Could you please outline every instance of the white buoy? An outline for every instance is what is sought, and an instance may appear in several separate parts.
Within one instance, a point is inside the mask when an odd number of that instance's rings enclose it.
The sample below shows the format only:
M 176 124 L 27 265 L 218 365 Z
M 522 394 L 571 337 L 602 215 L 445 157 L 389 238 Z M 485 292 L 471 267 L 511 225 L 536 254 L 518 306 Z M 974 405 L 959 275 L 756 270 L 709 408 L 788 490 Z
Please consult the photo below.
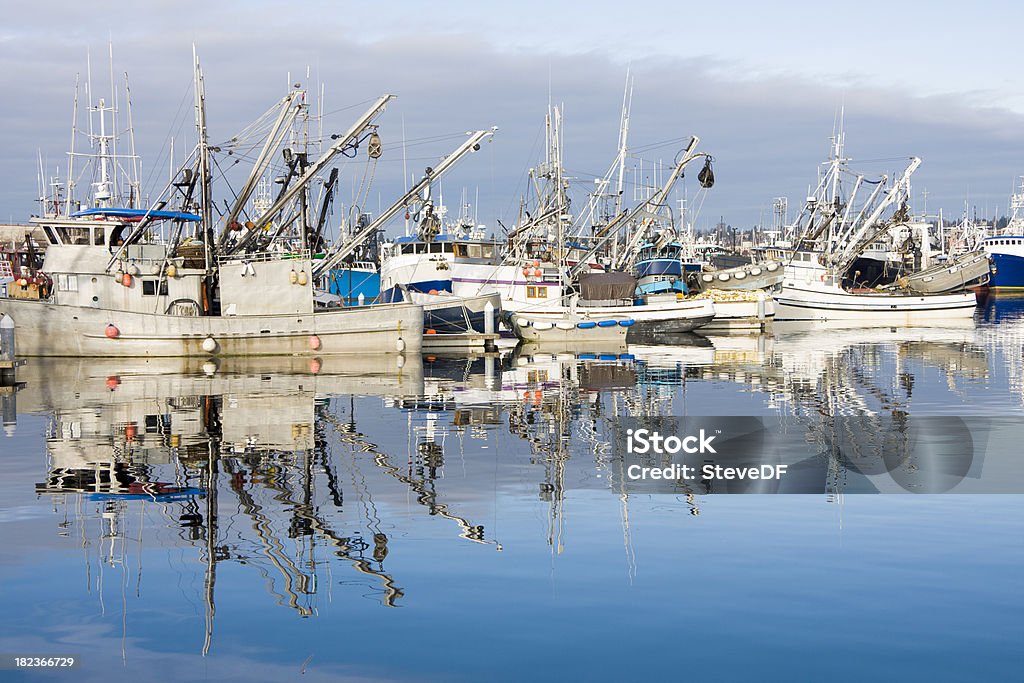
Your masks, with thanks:
M 364 293 L 360 293 L 358 296 L 358 303 L 359 307 L 364 305 L 365 297 Z
M 208 337 L 203 340 L 202 344 L 202 348 L 205 352 L 209 353 L 213 353 L 218 349 L 218 344 L 216 340 L 212 337 Z
M 217 364 L 211 361 L 206 361 L 202 366 L 203 373 L 207 376 L 213 376 L 217 372 L 218 368 Z
M 396 342 L 396 348 L 399 353 L 403 353 L 406 348 L 406 344 L 404 340 L 400 336 Z

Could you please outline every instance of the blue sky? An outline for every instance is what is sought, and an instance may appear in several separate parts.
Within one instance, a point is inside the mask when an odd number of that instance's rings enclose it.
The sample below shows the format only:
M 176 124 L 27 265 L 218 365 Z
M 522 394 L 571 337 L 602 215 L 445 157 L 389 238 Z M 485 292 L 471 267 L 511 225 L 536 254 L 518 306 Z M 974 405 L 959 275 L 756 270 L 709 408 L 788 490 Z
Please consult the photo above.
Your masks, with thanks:
M 1024 7 L 1009 3 L 865 3 L 827 8 L 811 2 L 702 4 L 635 2 L 546 3 L 529 1 L 507 6 L 468 2 L 384 4 L 372 7 L 350 2 L 313 2 L 286 13 L 272 3 L 153 2 L 130 10 L 118 3 L 60 3 L 7 10 L 0 36 L 0 83 L 13 104 L 0 109 L 5 156 L 0 162 L 0 219 L 23 219 L 33 210 L 38 152 L 54 167 L 68 146 L 72 83 L 92 50 L 95 77 L 112 38 L 117 70 L 131 73 L 138 143 L 148 168 L 164 168 L 168 136 L 177 134 L 181 150 L 189 131 L 174 117 L 189 86 L 192 42 L 198 46 L 206 72 L 212 137 L 229 137 L 280 97 L 289 78 L 325 82 L 328 111 L 350 106 L 389 91 L 400 96 L 381 123 L 386 150 L 398 150 L 404 122 L 407 138 L 415 139 L 498 125 L 499 133 L 483 152 L 465 161 L 445 182 L 445 195 L 480 194 L 479 221 L 513 221 L 526 170 L 540 159 L 538 141 L 549 96 L 565 108 L 566 165 L 579 183 L 577 206 L 593 176 L 602 174 L 614 157 L 622 86 L 628 66 L 636 77 L 630 142 L 645 151 L 643 163 L 670 162 L 681 143 L 653 144 L 700 134 L 703 150 L 715 155 L 718 184 L 702 202 L 698 225 L 724 220 L 741 226 L 770 221 L 772 198 L 788 195 L 792 207 L 814 182 L 839 108 L 845 108 L 848 155 L 867 160 L 867 170 L 898 172 L 911 154 L 925 159 L 914 179 L 915 210 L 943 211 L 958 217 L 966 207 L 984 216 L 1004 212 L 1016 176 L 1024 173 L 1024 88 L 1014 74 L 1021 55 L 1014 35 L 1024 23 Z M 378 201 L 386 205 L 402 188 L 401 158 L 386 157 L 378 175 Z M 410 153 L 410 172 L 454 148 L 450 141 Z M 679 187 L 679 197 L 697 190 L 689 180 Z M 341 111 L 333 123 L 339 129 L 348 123 Z

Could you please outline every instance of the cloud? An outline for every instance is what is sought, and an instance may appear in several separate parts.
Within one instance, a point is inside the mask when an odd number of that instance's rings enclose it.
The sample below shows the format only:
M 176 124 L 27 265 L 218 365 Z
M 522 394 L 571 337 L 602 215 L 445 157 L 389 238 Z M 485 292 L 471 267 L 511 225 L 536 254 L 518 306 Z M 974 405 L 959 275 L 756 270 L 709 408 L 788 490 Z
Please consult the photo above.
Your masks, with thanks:
M 470 26 L 418 25 L 410 16 L 395 24 L 346 23 L 341 15 L 306 15 L 298 19 L 255 11 L 241 15 L 217 3 L 204 10 L 206 22 L 182 21 L 179 3 L 158 3 L 137 19 L 120 22 L 114 44 L 116 72 L 131 72 L 136 136 L 153 192 L 166 180 L 168 138 L 174 135 L 179 158 L 191 139 L 191 43 L 197 42 L 205 69 L 211 136 L 218 140 L 232 135 L 283 95 L 289 79 L 325 83 L 326 103 L 328 131 L 343 129 L 360 109 L 356 105 L 387 91 L 400 95 L 381 122 L 387 152 L 375 175 L 380 202 L 386 205 L 402 191 L 402 127 L 408 140 L 417 140 L 497 125 L 500 129 L 492 144 L 463 162 L 442 184 L 448 199 L 466 187 L 472 199 L 480 194 L 479 220 L 489 224 L 514 220 L 527 169 L 541 160 L 543 117 L 549 99 L 564 106 L 566 165 L 579 180 L 576 206 L 584 201 L 583 191 L 614 159 L 625 67 L 613 48 L 600 46 L 578 52 L 498 47 Z M 1022 171 L 1022 116 L 973 91 L 923 95 L 873 84 L 858 72 L 826 77 L 745 67 L 743 60 L 707 54 L 684 57 L 659 55 L 633 60 L 631 68 L 636 77 L 630 144 L 638 149 L 665 140 L 677 141 L 645 152 L 645 167 L 659 160 L 668 165 L 691 133 L 702 137 L 701 149 L 715 155 L 718 183 L 703 202 L 700 224 L 716 223 L 720 215 L 736 226 L 768 221 L 772 197 L 789 196 L 793 206 L 814 182 L 840 107 L 845 110 L 848 154 L 857 159 L 875 159 L 879 171 L 899 172 L 904 158 L 920 155 L 925 162 L 914 178 L 915 198 L 927 188 L 929 212 L 941 207 L 958 214 L 967 198 L 983 211 L 1004 210 L 1014 177 Z M 96 13 L 72 8 L 55 28 L 33 16 L 13 17 L 0 44 L 0 86 L 13 104 L 0 113 L 6 154 L 0 162 L 2 206 L 18 220 L 33 210 L 38 149 L 53 168 L 62 163 L 70 134 L 72 84 L 76 72 L 84 72 L 86 48 L 92 49 L 93 81 L 107 90 L 106 40 L 110 25 Z M 455 138 L 407 148 L 409 173 L 417 173 L 458 144 Z M 693 196 L 697 186 L 688 178 L 680 190 Z M 362 173 L 355 163 L 345 170 Z

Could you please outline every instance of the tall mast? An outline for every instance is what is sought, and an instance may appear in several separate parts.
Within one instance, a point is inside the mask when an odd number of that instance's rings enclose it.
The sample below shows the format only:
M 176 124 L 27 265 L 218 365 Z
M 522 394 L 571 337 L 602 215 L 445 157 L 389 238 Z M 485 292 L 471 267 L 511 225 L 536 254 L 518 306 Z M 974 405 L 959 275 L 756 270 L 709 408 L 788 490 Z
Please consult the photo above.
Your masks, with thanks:
M 80 74 L 76 74 L 75 83 L 75 89 L 71 132 L 70 149 L 68 157 L 67 187 L 65 213 L 70 216 L 74 184 L 74 175 L 73 177 L 75 140 L 77 131 L 77 120 L 79 89 Z
M 623 189 L 626 156 L 632 93 L 633 89 L 633 80 L 631 75 L 627 70 L 627 76 L 620 122 L 618 153 L 618 174 L 614 204 L 614 215 L 618 215 L 621 209 L 621 204 Z
M 120 196 L 118 190 L 118 184 L 117 151 L 116 146 L 117 136 L 117 96 L 113 65 L 113 51 L 112 42 L 108 43 L 109 67 L 109 77 L 111 93 L 111 131 L 110 150 L 112 165 L 112 177 L 109 179 L 111 183 L 111 198 L 115 201 L 120 201 Z
M 136 208 L 141 206 L 140 167 L 140 163 L 136 153 L 132 113 L 130 87 L 128 75 L 126 71 L 124 75 L 125 83 L 128 134 L 129 138 L 129 151 L 131 162 L 131 175 L 129 179 L 130 195 L 129 208 Z
M 212 234 L 212 206 L 211 177 L 205 113 L 205 95 L 202 72 L 198 56 L 193 44 L 194 76 L 196 123 L 199 141 L 198 147 L 201 200 L 200 214 L 202 218 L 199 228 L 203 231 L 202 240 L 204 245 L 205 263 L 208 273 L 211 269 L 213 255 L 211 250 Z

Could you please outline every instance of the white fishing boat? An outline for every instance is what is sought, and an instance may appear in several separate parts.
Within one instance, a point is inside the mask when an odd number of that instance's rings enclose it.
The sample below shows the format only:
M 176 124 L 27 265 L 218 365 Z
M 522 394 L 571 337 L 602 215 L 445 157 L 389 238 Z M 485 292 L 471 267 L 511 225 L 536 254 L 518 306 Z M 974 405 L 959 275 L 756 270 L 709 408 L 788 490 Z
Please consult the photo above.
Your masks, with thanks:
M 44 203 L 44 215 L 31 221 L 44 232 L 47 242 L 41 270 L 53 287 L 16 287 L 0 300 L 0 311 L 14 318 L 25 356 L 133 356 L 254 355 L 419 352 L 422 335 L 422 307 L 412 304 L 315 309 L 311 253 L 302 250 L 229 253 L 217 247 L 213 224 L 211 147 L 206 142 L 205 95 L 197 59 L 196 64 L 196 121 L 200 142 L 186 164 L 164 192 L 181 199 L 182 210 L 165 210 L 169 200 L 162 200 L 153 208 L 138 208 L 138 180 L 129 179 L 127 196 L 117 185 L 122 174 L 113 131 L 117 129 L 115 109 L 101 103 L 90 111 L 99 114 L 99 126 L 94 128 L 94 180 L 88 209 L 71 200 L 71 190 Z M 303 167 L 303 172 L 251 226 L 250 234 L 267 234 L 281 210 L 295 202 L 314 177 L 339 153 L 350 150 L 393 97 L 380 97 L 318 160 Z M 280 104 L 279 125 L 301 110 L 301 98 L 291 92 Z M 250 189 L 265 168 L 259 160 L 246 187 Z M 225 235 L 241 228 L 235 221 L 227 223 Z M 243 190 L 235 206 L 244 206 L 248 196 Z M 272 150 L 273 134 L 263 150 Z M 79 156 L 72 148 L 71 163 Z M 69 162 L 69 177 L 76 177 Z
M 885 288 L 843 287 L 844 279 L 855 261 L 880 236 L 910 223 L 906 206 L 910 177 L 921 161 L 913 157 L 903 172 L 891 185 L 887 176 L 869 179 L 864 174 L 851 172 L 843 152 L 844 136 L 841 130 L 834 136 L 831 157 L 814 193 L 809 196 L 792 230 L 797 240 L 795 249 L 767 248 L 765 254 L 786 264 L 781 291 L 775 295 L 777 306 L 776 321 L 839 321 L 862 324 L 882 324 L 890 326 L 941 324 L 955 318 L 971 318 L 975 313 L 976 299 L 974 292 L 926 293 L 914 291 L 899 282 Z M 872 187 L 866 199 L 858 196 L 864 187 Z M 851 176 L 853 185 L 848 193 L 844 186 Z
M 941 324 L 953 318 L 972 318 L 977 305 L 975 294 L 969 291 L 949 294 L 921 294 L 905 291 L 861 289 L 851 291 L 843 288 L 830 271 L 819 263 L 819 253 L 799 250 L 793 252 L 790 263 L 786 267 L 786 276 L 781 291 L 775 294 L 776 308 L 775 321 L 841 321 L 905 326 L 923 324 Z

